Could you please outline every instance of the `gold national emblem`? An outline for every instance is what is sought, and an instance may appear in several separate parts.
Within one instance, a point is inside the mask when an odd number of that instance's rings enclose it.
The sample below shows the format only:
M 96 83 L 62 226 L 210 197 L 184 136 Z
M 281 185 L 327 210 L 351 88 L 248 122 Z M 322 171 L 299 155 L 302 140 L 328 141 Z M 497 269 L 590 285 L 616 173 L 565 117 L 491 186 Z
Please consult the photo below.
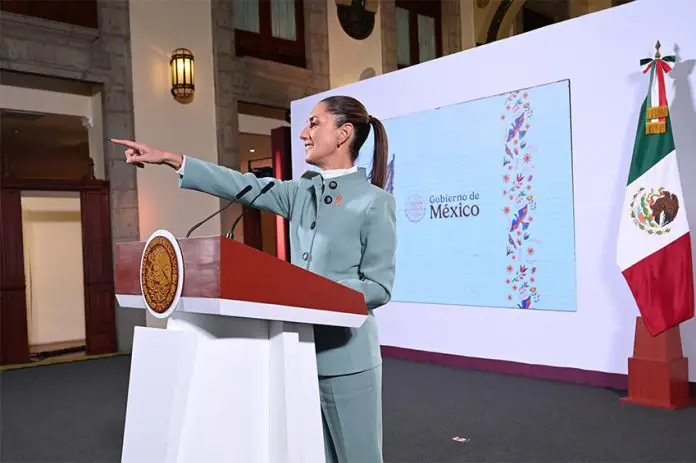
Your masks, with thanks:
M 657 189 L 640 187 L 634 195 L 630 204 L 631 210 L 631 217 L 636 226 L 650 235 L 661 235 L 671 232 L 670 224 L 676 219 L 679 209 L 679 198 L 674 194 L 662 187 Z
M 181 272 L 178 265 L 177 256 L 174 246 L 166 237 L 156 236 L 149 243 L 143 253 L 141 279 L 143 294 L 148 306 L 155 312 L 161 314 L 165 312 L 170 308 L 176 297 L 178 284 Z

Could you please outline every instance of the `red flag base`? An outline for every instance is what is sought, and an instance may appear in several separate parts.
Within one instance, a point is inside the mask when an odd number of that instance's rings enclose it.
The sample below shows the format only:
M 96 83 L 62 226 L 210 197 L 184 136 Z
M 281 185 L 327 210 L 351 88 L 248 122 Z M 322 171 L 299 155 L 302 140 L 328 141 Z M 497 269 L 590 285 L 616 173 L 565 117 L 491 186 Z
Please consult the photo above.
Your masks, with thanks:
M 644 325 L 642 318 L 637 316 L 636 323 L 633 357 L 628 359 L 628 396 L 621 398 L 621 402 L 674 410 L 686 407 L 696 403 L 689 393 L 688 359 L 683 356 L 679 326 L 675 326 L 655 337 L 651 336 Z

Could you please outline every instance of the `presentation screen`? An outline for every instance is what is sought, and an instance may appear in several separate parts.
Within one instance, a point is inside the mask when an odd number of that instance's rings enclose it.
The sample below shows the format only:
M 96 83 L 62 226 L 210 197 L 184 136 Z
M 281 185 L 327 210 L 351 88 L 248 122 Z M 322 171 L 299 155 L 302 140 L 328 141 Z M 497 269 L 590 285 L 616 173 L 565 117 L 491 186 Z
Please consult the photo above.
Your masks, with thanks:
M 539 310 L 576 311 L 576 297 L 570 103 L 570 88 L 567 80 L 385 120 L 390 152 L 387 189 L 394 194 L 397 206 L 397 268 L 392 300 L 398 302 Z M 371 136 L 359 154 L 358 165 L 370 169 L 373 145 Z

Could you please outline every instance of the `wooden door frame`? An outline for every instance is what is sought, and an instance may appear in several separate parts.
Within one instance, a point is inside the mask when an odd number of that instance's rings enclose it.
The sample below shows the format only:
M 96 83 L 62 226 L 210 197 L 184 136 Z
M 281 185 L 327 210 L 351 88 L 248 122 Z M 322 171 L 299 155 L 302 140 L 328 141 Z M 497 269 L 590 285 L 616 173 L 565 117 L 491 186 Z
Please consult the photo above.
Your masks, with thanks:
M 271 136 L 274 177 L 284 181 L 292 179 L 291 135 L 291 128 L 286 126 L 282 126 L 271 130 Z M 289 262 L 291 261 L 290 248 L 289 221 L 279 216 L 276 219 L 276 253 L 278 258 Z
M 80 193 L 84 282 L 86 343 L 88 356 L 116 352 L 117 348 L 114 296 L 113 261 L 108 181 L 88 179 L 80 180 L 23 179 L 3 178 L 0 187 L 0 202 L 2 209 L 0 220 L 0 246 L 3 250 L 0 260 L 0 364 L 4 365 L 30 362 L 27 321 L 26 288 L 24 264 L 21 195 L 22 191 L 71 191 Z M 100 233 L 94 233 L 88 219 L 94 216 L 98 214 Z M 92 252 L 95 237 L 102 237 L 97 245 L 109 251 Z M 6 252 L 13 247 L 17 248 L 15 253 Z M 103 211 L 104 203 L 108 210 Z

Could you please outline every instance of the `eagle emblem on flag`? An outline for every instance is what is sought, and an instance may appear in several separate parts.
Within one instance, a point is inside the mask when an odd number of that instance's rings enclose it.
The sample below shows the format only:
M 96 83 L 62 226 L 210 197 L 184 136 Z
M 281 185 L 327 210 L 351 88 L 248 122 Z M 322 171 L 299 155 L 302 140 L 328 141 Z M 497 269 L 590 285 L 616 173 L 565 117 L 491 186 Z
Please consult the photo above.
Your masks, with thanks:
M 677 195 L 661 187 L 657 190 L 653 188 L 648 189 L 641 187 L 633 196 L 630 206 L 633 223 L 639 228 L 649 234 L 661 235 L 672 231 L 668 227 L 675 219 L 679 211 L 679 200 Z

